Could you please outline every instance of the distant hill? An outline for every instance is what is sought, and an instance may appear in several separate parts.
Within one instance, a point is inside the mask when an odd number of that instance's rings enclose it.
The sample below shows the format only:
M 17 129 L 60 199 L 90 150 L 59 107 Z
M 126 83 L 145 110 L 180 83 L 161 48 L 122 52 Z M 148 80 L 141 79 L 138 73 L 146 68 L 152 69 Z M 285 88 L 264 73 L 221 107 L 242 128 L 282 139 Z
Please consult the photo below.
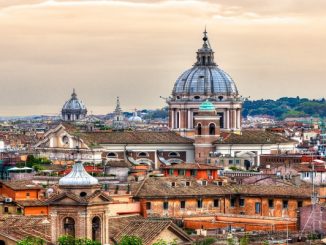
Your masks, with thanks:
M 324 98 L 319 100 L 315 99 L 309 100 L 311 99 L 296 97 L 283 97 L 276 100 L 267 99 L 255 100 L 248 100 L 244 101 L 242 113 L 244 117 L 250 116 L 267 115 L 275 117 L 277 119 L 281 120 L 287 117 L 326 117 L 326 102 Z M 142 111 L 149 113 L 144 117 L 148 119 L 165 118 L 168 116 L 168 111 L 166 106 L 165 108 L 156 110 L 144 110 Z
M 287 117 L 307 117 L 311 116 L 316 117 L 326 117 L 326 103 L 324 98 L 319 100 L 314 99 L 310 100 L 306 98 L 294 97 L 296 98 L 288 97 L 283 97 L 276 100 L 263 100 L 265 99 L 257 100 L 248 100 L 244 101 L 243 108 L 243 116 L 245 117 L 249 116 L 266 115 L 272 116 L 276 118 L 281 120 Z

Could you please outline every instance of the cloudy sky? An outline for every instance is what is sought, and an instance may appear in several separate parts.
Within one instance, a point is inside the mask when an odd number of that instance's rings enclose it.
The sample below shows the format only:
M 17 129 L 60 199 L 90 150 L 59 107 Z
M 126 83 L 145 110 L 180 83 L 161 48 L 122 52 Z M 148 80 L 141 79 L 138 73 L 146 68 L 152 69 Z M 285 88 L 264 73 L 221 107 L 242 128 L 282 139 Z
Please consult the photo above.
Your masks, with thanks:
M 200 47 L 203 29 L 207 25 L 210 42 L 214 50 L 217 63 L 234 78 L 241 94 L 246 97 L 256 98 L 277 98 L 281 96 L 297 96 L 313 98 L 325 97 L 326 85 L 326 0 L 204 0 L 86 0 L 0 0 L 0 83 L 1 87 L 0 106 L 0 116 L 43 114 L 58 114 L 63 104 L 70 96 L 72 89 L 76 88 L 77 94 L 86 104 L 90 112 L 97 114 L 113 111 L 116 96 L 120 96 L 123 109 L 128 110 L 135 108 L 158 108 L 164 106 L 164 101 L 158 96 L 169 96 L 176 78 L 186 69 L 191 67 L 195 60 L 195 52 Z

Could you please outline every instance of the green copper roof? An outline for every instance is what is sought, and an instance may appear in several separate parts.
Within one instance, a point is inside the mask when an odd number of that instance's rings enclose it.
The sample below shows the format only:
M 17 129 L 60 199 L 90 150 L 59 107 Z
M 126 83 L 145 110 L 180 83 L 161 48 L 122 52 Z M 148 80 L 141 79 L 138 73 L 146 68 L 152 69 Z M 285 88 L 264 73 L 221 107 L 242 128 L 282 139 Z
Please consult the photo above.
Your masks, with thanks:
M 215 106 L 209 101 L 208 100 L 204 101 L 199 107 L 199 110 L 202 111 L 213 111 L 215 110 Z

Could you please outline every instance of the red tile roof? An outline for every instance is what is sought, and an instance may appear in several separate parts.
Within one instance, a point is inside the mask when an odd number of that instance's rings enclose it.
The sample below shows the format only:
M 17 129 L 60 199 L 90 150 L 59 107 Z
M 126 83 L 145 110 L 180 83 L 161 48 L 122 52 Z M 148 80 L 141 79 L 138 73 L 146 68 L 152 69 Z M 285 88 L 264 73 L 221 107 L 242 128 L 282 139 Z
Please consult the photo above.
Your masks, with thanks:
M 43 189 L 43 187 L 29 180 L 13 180 L 11 181 L 2 181 L 1 183 L 6 186 L 14 190 L 39 190 Z
M 164 169 L 193 169 L 200 170 L 198 169 L 207 170 L 216 170 L 220 169 L 220 167 L 212 165 L 207 164 L 189 163 L 178 163 L 180 164 L 165 165 L 161 165 L 161 168 Z
M 225 134 L 225 133 L 220 135 L 222 136 L 220 140 L 215 141 L 216 144 L 268 144 L 289 143 L 295 143 L 295 142 L 291 140 L 279 135 L 274 133 L 261 130 L 244 130 L 239 134 L 231 133 Z

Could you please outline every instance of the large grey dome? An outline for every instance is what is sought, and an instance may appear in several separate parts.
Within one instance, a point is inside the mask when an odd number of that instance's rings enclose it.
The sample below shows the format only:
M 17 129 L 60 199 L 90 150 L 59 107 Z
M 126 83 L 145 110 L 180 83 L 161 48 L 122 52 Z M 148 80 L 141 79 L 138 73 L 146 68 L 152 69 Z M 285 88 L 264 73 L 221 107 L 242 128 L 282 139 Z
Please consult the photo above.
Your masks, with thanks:
M 174 88 L 172 94 L 177 97 L 183 98 L 188 97 L 200 96 L 204 95 L 207 97 L 218 98 L 219 96 L 228 97 L 233 97 L 238 96 L 238 91 L 234 81 L 228 74 L 218 67 L 214 61 L 214 53 L 210 46 L 207 36 L 207 32 L 205 30 L 203 40 L 204 42 L 202 48 L 197 51 L 197 60 L 193 67 L 187 70 L 179 77 L 175 83 Z
M 59 180 L 59 185 L 62 186 L 81 186 L 96 185 L 99 183 L 97 179 L 87 173 L 83 166 L 84 165 L 80 162 L 76 162 L 73 166 L 73 167 L 70 173 L 63 177 Z
M 177 80 L 174 87 L 173 91 L 173 95 L 178 95 L 182 96 L 185 95 L 196 95 L 227 96 L 238 95 L 238 91 L 236 87 L 235 83 L 229 75 L 225 72 L 216 66 L 194 66 L 193 68 L 189 69 L 182 74 Z

